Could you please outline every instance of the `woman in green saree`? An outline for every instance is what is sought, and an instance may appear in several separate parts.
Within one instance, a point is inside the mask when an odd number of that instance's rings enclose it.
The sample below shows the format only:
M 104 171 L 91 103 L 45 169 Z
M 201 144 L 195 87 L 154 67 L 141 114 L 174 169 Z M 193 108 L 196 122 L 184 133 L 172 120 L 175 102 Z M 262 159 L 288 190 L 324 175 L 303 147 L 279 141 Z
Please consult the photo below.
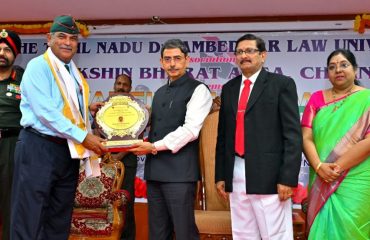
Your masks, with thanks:
M 315 92 L 311 97 L 306 107 L 302 118 L 303 146 L 305 155 L 311 164 L 310 174 L 307 219 L 307 227 L 308 239 L 326 240 L 346 239 L 370 239 L 370 163 L 369 159 L 370 119 L 370 90 L 366 89 L 355 84 L 357 65 L 354 55 L 349 50 L 339 49 L 330 54 L 327 61 L 328 76 L 333 88 Z

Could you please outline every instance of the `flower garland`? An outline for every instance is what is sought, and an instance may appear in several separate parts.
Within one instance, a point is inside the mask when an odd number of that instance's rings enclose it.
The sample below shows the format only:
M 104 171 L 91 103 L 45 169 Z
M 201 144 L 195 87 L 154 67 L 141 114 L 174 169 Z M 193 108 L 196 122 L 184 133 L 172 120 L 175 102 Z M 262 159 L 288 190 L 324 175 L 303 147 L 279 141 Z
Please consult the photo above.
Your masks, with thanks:
M 354 31 L 356 31 L 362 34 L 365 32 L 365 28 L 368 27 L 370 28 L 370 15 L 368 14 L 363 14 L 362 16 L 358 15 L 355 17 L 354 26 Z
M 37 34 L 48 33 L 52 24 L 52 22 L 47 22 L 49 23 L 41 24 L 0 24 L 0 29 L 6 29 L 11 30 L 20 34 Z M 90 34 L 89 30 L 86 24 L 76 21 L 76 23 L 80 30 L 81 35 L 84 37 L 88 37 Z

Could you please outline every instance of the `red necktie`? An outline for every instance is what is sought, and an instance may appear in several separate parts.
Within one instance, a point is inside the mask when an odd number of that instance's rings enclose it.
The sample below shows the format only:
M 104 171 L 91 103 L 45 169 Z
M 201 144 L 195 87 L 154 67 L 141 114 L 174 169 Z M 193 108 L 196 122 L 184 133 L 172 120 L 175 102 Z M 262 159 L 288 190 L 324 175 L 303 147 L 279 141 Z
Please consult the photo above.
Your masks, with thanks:
M 251 82 L 249 79 L 245 79 L 247 80 L 244 80 L 244 87 L 241 94 L 238 105 L 238 109 L 236 118 L 236 122 L 235 143 L 235 151 L 239 156 L 243 156 L 244 154 L 244 143 L 245 139 L 244 132 L 244 118 L 246 107 L 247 107 L 248 99 L 250 92 L 250 88 Z

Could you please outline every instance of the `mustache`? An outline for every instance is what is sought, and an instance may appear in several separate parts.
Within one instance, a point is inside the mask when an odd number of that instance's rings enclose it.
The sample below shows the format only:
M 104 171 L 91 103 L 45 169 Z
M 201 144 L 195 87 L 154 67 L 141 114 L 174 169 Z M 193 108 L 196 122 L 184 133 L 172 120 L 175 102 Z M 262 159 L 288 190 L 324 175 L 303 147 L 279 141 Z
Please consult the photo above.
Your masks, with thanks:
M 72 47 L 63 45 L 59 48 L 67 50 L 72 50 Z
M 252 61 L 248 60 L 244 59 L 246 60 L 241 60 L 240 63 L 242 64 L 246 62 L 252 63 L 250 62 Z
M 116 89 L 115 92 L 118 93 L 130 93 L 130 91 L 125 91 L 125 89 Z
M 7 63 L 9 63 L 9 60 L 8 59 L 4 57 L 0 57 L 0 60 L 2 60 L 6 62 Z

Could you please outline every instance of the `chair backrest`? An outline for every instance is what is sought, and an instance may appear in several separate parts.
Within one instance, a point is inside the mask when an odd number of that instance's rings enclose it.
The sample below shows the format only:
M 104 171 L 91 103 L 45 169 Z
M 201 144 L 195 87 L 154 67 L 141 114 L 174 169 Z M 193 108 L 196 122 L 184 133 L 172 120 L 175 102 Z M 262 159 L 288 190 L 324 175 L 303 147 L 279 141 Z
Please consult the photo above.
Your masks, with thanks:
M 79 173 L 79 178 L 76 193 L 74 205 L 75 207 L 88 208 L 103 208 L 107 206 L 112 203 L 111 194 L 114 191 L 119 190 L 123 180 L 124 174 L 124 165 L 119 161 L 111 161 L 109 153 L 104 158 L 100 164 L 101 172 L 101 176 L 97 177 L 92 177 L 86 178 L 84 165 L 81 165 Z
M 205 206 L 205 210 L 230 210 L 229 204 L 224 201 L 218 194 L 216 190 L 215 183 L 215 156 L 217 137 L 217 132 L 219 111 L 214 112 L 209 114 L 205 120 L 199 137 L 200 141 L 200 162 L 202 174 L 202 184 L 204 188 L 204 196 L 205 198 L 203 202 Z

